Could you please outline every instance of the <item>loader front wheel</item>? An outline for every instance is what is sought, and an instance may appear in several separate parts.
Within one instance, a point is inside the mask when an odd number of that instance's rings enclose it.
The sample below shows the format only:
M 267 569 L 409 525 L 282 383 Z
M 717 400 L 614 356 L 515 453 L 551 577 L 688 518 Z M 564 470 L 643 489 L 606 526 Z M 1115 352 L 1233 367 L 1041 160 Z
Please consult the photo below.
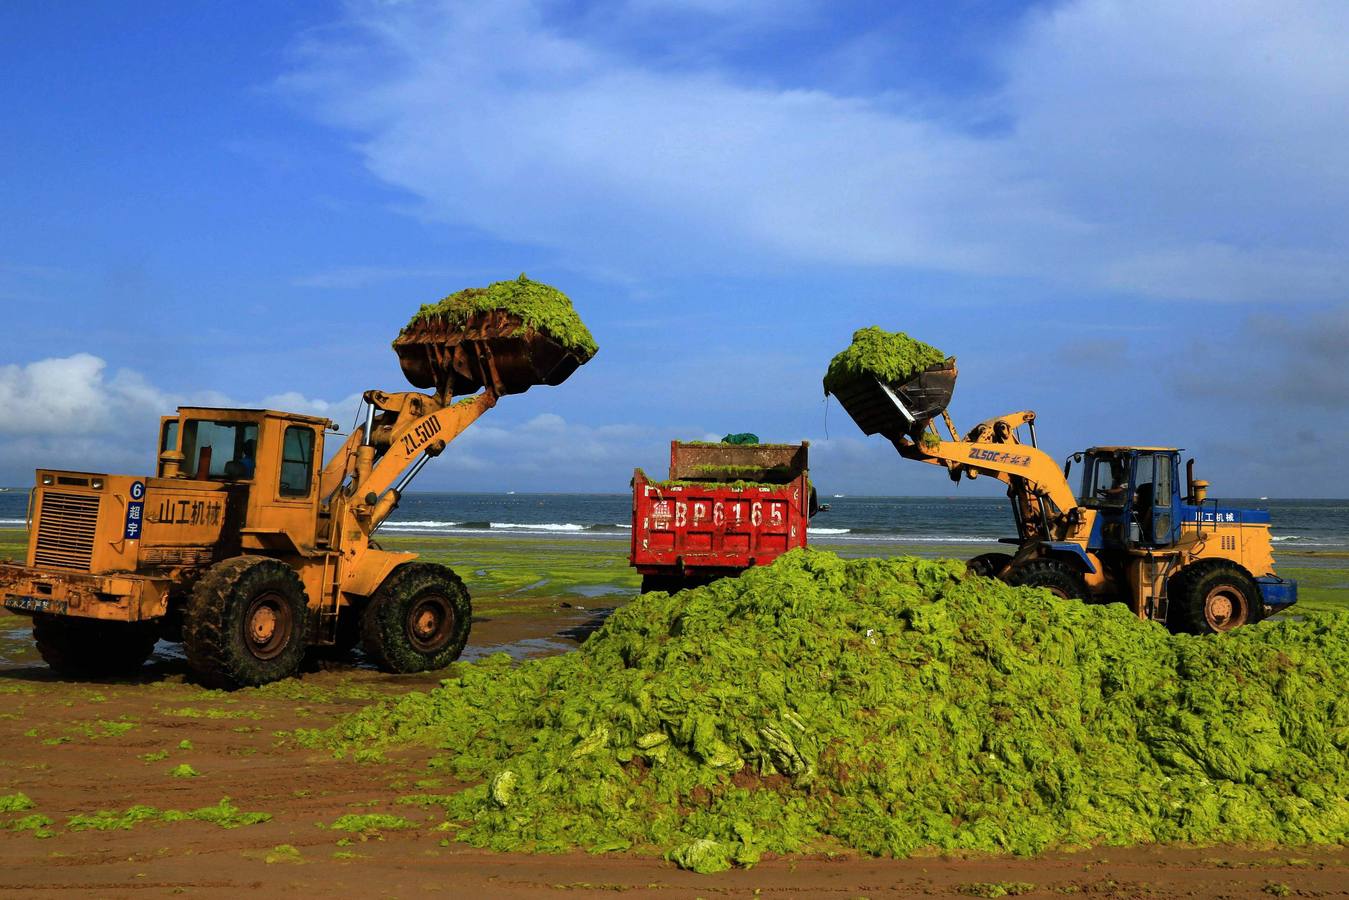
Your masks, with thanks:
M 1224 560 L 1210 559 L 1193 564 L 1173 578 L 1168 586 L 1168 625 L 1173 631 L 1192 634 L 1211 634 L 1223 632 L 1259 621 L 1263 612 L 1258 586 L 1246 572 L 1234 564 Z
M 308 610 L 304 588 L 294 569 L 277 560 L 254 556 L 243 556 L 217 563 L 197 582 L 189 601 L 184 624 L 184 647 L 189 663 L 204 683 L 218 687 L 256 686 L 289 677 L 297 671 L 303 659 L 308 640 Z
M 970 574 L 987 577 L 995 577 L 1011 563 L 1013 558 L 1010 554 L 994 552 L 979 555 L 969 560 L 966 567 Z
M 36 614 L 33 620 L 33 634 L 38 651 L 50 668 L 61 675 L 76 677 L 102 677 L 132 674 L 142 667 L 152 651 L 157 639 L 157 630 L 153 624 L 110 622 L 81 618 L 43 614 Z
M 1082 575 L 1062 560 L 1050 558 L 1036 558 L 1023 563 L 1011 572 L 1006 580 L 1013 586 L 1034 587 L 1043 588 L 1061 599 L 1087 600 L 1087 593 Z
M 370 599 L 362 615 L 361 640 L 364 653 L 382 669 L 399 674 L 442 669 L 460 656 L 468 638 L 472 614 L 469 593 L 457 575 L 447 567 L 429 563 L 413 562 L 395 569 Z

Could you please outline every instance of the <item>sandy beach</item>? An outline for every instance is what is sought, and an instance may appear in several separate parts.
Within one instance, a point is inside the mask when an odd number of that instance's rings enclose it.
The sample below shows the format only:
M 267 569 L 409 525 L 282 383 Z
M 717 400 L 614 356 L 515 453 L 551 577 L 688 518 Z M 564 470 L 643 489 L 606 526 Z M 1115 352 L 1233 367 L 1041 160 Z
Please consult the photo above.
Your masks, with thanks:
M 382 675 L 357 657 L 339 663 L 315 661 L 300 679 L 230 693 L 194 685 L 178 647 L 162 643 L 139 677 L 84 683 L 56 678 L 35 653 L 25 618 L 0 614 L 0 682 L 5 794 L 30 797 L 31 807 L 6 818 L 41 816 L 25 829 L 0 831 L 0 892 L 53 896 L 77 892 L 102 896 L 233 896 L 243 889 L 393 897 L 432 893 L 510 897 L 615 894 L 638 897 L 751 896 L 1046 896 L 1073 892 L 1104 896 L 1265 895 L 1342 896 L 1349 879 L 1349 851 L 1323 848 L 1181 847 L 1094 848 L 1027 859 L 944 855 L 903 860 L 873 859 L 843 850 L 766 860 L 754 868 L 701 877 L 643 853 L 538 855 L 496 854 L 454 843 L 413 798 L 458 787 L 438 772 L 434 747 L 401 750 L 378 762 L 357 763 L 299 747 L 290 737 L 299 728 L 321 728 L 369 702 L 437 685 L 440 675 Z M 568 652 L 635 594 L 638 579 L 626 564 L 626 544 L 617 540 L 397 537 L 383 542 L 456 567 L 475 596 L 475 621 L 465 660 L 503 652 L 517 659 Z M 1308 582 L 1303 609 L 1329 609 L 1349 601 L 1344 559 L 1288 556 L 1283 565 Z M 266 821 L 232 827 L 163 813 L 218 808 L 225 796 L 233 818 L 264 812 Z M 934 557 L 979 551 L 968 546 L 876 547 L 852 543 L 838 549 L 850 555 L 915 552 Z M 0 533 L 0 551 L 13 555 L 22 545 L 23 532 Z

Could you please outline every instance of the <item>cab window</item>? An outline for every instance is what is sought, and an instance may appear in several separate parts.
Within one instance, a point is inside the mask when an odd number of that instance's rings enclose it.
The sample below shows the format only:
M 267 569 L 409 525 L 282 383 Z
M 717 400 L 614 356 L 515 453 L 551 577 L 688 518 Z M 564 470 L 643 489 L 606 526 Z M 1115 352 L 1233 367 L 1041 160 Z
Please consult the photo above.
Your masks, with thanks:
M 202 479 L 244 481 L 252 479 L 256 463 L 257 424 L 249 423 L 192 419 L 184 424 L 182 442 L 185 472 L 191 477 Z
M 288 426 L 284 433 L 279 486 L 279 494 L 284 497 L 302 497 L 309 494 L 312 477 L 314 441 L 314 431 L 310 428 L 299 426 Z
M 160 448 L 160 453 L 176 449 L 177 445 L 179 423 L 177 419 L 170 419 L 163 424 Z
M 179 422 L 177 418 L 163 420 L 162 424 L 157 471 L 158 475 L 163 477 L 165 470 L 165 463 L 163 459 L 163 453 L 177 449 L 179 428 Z
M 1111 455 L 1091 457 L 1084 472 L 1082 491 L 1079 500 L 1084 507 L 1100 509 L 1122 509 L 1128 496 L 1129 473 L 1126 459 L 1119 456 Z
M 1146 543 L 1159 546 L 1169 544 L 1172 539 L 1171 493 L 1172 489 L 1172 457 L 1168 454 L 1139 454 L 1135 469 L 1133 502 L 1135 517 L 1140 526 L 1141 536 Z

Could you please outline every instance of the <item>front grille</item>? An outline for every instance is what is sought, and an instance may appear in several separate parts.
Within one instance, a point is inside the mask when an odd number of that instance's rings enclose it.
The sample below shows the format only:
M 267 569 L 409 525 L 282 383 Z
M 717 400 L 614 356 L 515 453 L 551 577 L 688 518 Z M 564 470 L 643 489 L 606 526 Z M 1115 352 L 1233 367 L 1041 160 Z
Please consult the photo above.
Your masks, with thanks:
M 39 521 L 34 554 L 35 565 L 89 571 L 97 526 L 100 496 L 91 494 L 78 494 L 49 491 L 43 493 L 38 510 Z

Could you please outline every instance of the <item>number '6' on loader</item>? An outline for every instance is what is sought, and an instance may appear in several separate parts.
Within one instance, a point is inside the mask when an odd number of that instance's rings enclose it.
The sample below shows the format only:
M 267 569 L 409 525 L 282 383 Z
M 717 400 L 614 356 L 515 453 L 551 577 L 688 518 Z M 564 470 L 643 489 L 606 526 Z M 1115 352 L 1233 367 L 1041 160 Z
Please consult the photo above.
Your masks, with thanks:
M 30 502 L 27 564 L 0 564 L 0 598 L 8 609 L 32 616 L 37 648 L 51 667 L 67 675 L 92 676 L 132 672 L 143 664 L 158 639 L 182 640 L 191 667 L 206 684 L 229 687 L 263 684 L 295 674 L 310 645 L 351 649 L 359 640 L 368 656 L 388 672 L 440 669 L 458 657 L 467 641 L 471 617 L 470 597 L 458 575 L 445 566 L 416 561 L 417 554 L 380 550 L 371 535 L 394 510 L 412 477 L 501 397 L 541 384 L 558 385 L 594 354 L 594 346 L 567 345 L 518 314 L 478 307 L 454 319 L 416 318 L 393 343 L 408 381 L 435 393 L 366 391 L 367 419 L 323 467 L 325 432 L 335 427 L 329 419 L 268 410 L 185 407 L 161 420 L 157 474 L 151 478 L 40 469 Z

